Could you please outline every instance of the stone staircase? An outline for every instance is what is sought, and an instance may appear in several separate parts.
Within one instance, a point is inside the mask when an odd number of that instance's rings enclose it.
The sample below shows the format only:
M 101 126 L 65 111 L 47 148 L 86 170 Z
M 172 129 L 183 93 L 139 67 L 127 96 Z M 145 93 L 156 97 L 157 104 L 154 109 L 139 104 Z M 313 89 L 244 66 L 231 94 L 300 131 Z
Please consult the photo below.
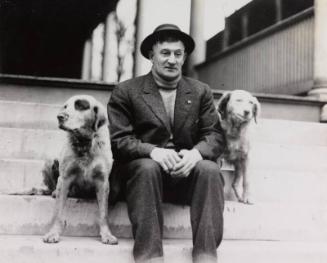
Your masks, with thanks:
M 250 170 L 252 176 L 255 204 L 250 206 L 236 202 L 230 187 L 233 169 L 229 164 L 224 165 L 223 173 L 226 182 L 225 193 L 226 199 L 224 240 L 218 251 L 219 262 L 226 263 L 249 262 L 254 263 L 327 262 L 327 161 L 327 124 L 270 119 L 261 119 L 253 132 L 253 141 Z M 7 263 L 76 262 L 82 263 L 97 262 L 114 262 L 123 263 L 132 262 L 131 254 L 133 242 L 131 238 L 131 230 L 125 204 L 119 202 L 110 213 L 110 222 L 112 230 L 119 238 L 119 246 L 106 246 L 100 243 L 96 223 L 98 210 L 94 201 L 69 198 L 65 212 L 66 229 L 59 244 L 43 244 L 41 237 L 49 227 L 52 216 L 54 201 L 50 196 L 32 196 L 10 195 L 10 193 L 42 186 L 41 170 L 45 159 L 57 156 L 62 146 L 63 132 L 57 129 L 56 116 L 59 106 L 50 95 L 59 93 L 54 89 L 38 92 L 32 87 L 25 88 L 21 86 L 18 90 L 37 94 L 44 93 L 47 97 L 43 100 L 34 96 L 23 96 L 22 92 L 8 91 L 4 100 L 0 101 L 0 260 Z M 191 232 L 189 218 L 189 208 L 165 204 L 164 209 L 165 224 L 164 231 L 164 249 L 166 262 L 191 262 Z M 94 94 L 89 90 L 76 89 L 67 93 L 63 88 L 58 104 L 73 94 L 85 93 Z M 100 94 L 103 102 L 109 98 L 108 91 Z

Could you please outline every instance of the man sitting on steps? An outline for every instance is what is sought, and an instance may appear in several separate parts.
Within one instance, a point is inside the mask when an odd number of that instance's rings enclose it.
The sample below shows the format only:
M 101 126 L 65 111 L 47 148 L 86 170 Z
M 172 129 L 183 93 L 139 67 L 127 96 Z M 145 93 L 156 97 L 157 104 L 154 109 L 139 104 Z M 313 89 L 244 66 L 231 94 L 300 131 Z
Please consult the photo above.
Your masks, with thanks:
M 213 101 L 213 96 L 208 85 L 193 79 L 182 76 L 182 67 L 187 56 L 193 51 L 195 44 L 191 37 L 172 24 L 164 24 L 157 27 L 154 32 L 145 38 L 141 45 L 141 54 L 152 62 L 152 71 L 146 75 L 120 83 L 113 91 L 108 106 L 108 110 L 113 154 L 115 161 L 111 177 L 110 201 L 114 202 L 122 195 L 127 202 L 128 212 L 132 225 L 133 236 L 135 240 L 133 254 L 136 262 L 163 262 L 163 225 L 162 202 L 190 205 L 190 213 L 193 238 L 193 250 L 192 254 L 194 262 L 217 262 L 217 248 L 221 242 L 223 234 L 223 211 L 224 207 L 223 180 L 216 161 L 223 151 L 225 143 Z

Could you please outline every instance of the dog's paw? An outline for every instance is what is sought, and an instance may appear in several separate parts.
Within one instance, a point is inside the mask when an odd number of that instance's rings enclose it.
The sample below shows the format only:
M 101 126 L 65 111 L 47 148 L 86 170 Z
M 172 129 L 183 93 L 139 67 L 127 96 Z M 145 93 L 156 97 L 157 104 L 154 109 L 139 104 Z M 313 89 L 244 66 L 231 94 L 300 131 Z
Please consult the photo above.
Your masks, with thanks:
M 55 232 L 51 232 L 47 233 L 45 236 L 44 234 L 43 241 L 43 242 L 48 243 L 58 243 L 60 238 L 60 237 L 59 233 Z
M 57 196 L 57 191 L 55 189 L 51 194 L 52 198 L 54 198 L 54 200 Z
M 242 201 L 244 204 L 253 205 L 254 203 L 254 201 L 250 193 L 244 192 L 243 195 Z
M 240 188 L 234 185 L 233 184 L 232 188 L 236 197 L 238 201 L 239 202 L 243 202 L 242 191 Z
M 103 244 L 115 245 L 118 244 L 118 239 L 109 232 L 105 232 L 107 233 L 102 233 L 101 236 L 101 240 Z

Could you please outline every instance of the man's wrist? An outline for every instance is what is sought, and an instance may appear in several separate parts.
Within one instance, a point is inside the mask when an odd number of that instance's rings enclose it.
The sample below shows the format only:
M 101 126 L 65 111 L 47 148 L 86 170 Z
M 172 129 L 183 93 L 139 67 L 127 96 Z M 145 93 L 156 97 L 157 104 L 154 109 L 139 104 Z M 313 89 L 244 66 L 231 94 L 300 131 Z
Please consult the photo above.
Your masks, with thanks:
M 161 148 L 157 147 L 154 146 L 149 155 L 150 155 L 150 158 L 153 159 L 153 155 Z
M 198 160 L 203 160 L 203 158 L 199 150 L 195 148 L 194 148 L 190 151 L 194 152 L 195 156 L 196 155 Z
M 157 147 L 153 145 L 149 145 L 148 148 L 148 156 L 151 157 L 151 155 L 154 149 L 158 148 Z

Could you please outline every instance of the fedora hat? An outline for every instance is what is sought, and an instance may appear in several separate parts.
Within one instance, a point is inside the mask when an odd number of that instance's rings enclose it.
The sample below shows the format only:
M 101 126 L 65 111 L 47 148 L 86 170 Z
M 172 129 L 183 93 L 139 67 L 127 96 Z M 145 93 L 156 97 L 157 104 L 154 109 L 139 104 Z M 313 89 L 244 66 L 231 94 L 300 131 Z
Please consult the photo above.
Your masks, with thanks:
M 180 40 L 184 43 L 185 49 L 187 54 L 191 54 L 195 47 L 195 44 L 193 38 L 187 34 L 181 31 L 179 27 L 173 24 L 164 24 L 160 25 L 154 29 L 153 33 L 146 37 L 141 44 L 140 51 L 141 49 L 141 53 L 145 58 L 149 59 L 149 51 L 152 50 L 153 45 L 159 40 L 165 36 L 171 36 L 175 37 Z

